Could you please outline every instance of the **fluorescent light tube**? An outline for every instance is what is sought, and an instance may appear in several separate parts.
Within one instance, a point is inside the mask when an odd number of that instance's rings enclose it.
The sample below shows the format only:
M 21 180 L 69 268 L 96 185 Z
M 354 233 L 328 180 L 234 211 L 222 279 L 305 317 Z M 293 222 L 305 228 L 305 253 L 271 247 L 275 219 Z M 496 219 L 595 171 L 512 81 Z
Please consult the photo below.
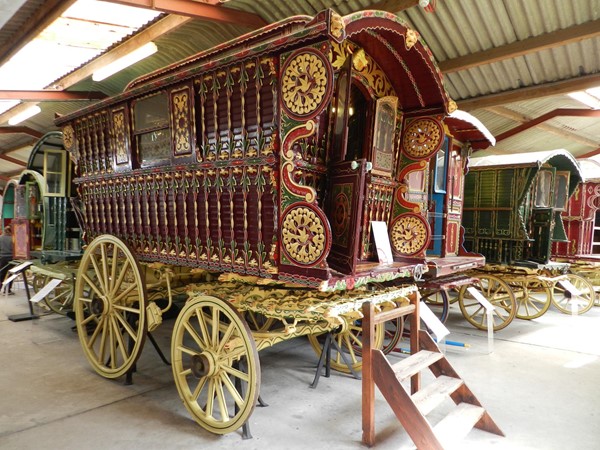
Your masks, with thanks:
M 8 122 L 9 125 L 16 125 L 31 117 L 32 117 L 41 112 L 41 107 L 34 105 L 16 114 L 9 119 Z
M 157 52 L 157 46 L 153 42 L 149 42 L 130 53 L 116 60 L 93 73 L 92 78 L 95 81 L 100 81 L 145 58 Z

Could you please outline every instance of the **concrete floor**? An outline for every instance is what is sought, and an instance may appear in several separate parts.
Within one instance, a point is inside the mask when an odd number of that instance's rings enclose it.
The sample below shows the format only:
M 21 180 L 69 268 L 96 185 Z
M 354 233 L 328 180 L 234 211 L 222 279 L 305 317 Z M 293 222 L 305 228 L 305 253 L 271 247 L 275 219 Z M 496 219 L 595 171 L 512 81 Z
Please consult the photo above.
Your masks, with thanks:
M 305 339 L 292 340 L 261 352 L 262 381 L 261 396 L 270 406 L 256 409 L 250 420 L 252 440 L 242 440 L 240 431 L 224 436 L 212 435 L 201 428 L 189 417 L 177 394 L 170 368 L 164 365 L 148 341 L 141 356 L 132 386 L 125 386 L 122 380 L 110 381 L 96 375 L 85 360 L 71 320 L 54 314 L 41 316 L 38 320 L 11 322 L 6 316 L 28 312 L 24 291 L 18 291 L 16 296 L 0 296 L 0 449 L 144 449 L 235 448 L 240 450 L 259 449 L 361 449 L 361 382 L 335 371 L 330 378 L 322 378 L 316 391 L 309 388 L 317 358 Z M 488 353 L 487 335 L 464 322 L 457 305 L 452 305 L 447 327 L 453 332 L 447 339 L 471 344 L 470 348 L 446 346 L 446 356 L 507 436 L 501 437 L 475 430 L 456 448 L 465 449 L 600 449 L 600 434 L 596 428 L 600 415 L 600 309 L 596 307 L 582 317 L 571 317 L 552 309 L 539 319 L 529 322 L 515 320 L 508 328 L 496 334 L 492 354 Z M 376 417 L 377 449 L 410 449 L 413 444 L 377 391 Z M 155 334 L 167 354 L 172 320 L 163 324 Z

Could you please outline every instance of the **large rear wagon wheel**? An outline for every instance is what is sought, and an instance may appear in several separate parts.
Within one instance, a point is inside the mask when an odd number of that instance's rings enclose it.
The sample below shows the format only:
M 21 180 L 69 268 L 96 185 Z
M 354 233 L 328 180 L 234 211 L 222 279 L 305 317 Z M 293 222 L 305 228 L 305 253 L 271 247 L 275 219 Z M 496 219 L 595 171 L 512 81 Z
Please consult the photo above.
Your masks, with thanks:
M 78 335 L 85 355 L 96 372 L 106 378 L 117 378 L 127 373 L 134 365 L 142 351 L 146 335 L 146 296 L 145 285 L 138 262 L 129 247 L 122 241 L 114 236 L 102 235 L 93 240 L 84 252 L 79 268 L 75 288 L 74 310 Z
M 515 297 L 509 285 L 501 279 L 491 275 L 483 274 L 477 276 L 478 280 L 473 286 L 476 290 L 486 298 L 495 308 L 492 314 L 494 331 L 500 330 L 506 327 L 515 317 L 517 310 Z M 462 313 L 466 320 L 474 326 L 479 329 L 487 331 L 488 327 L 486 310 L 467 289 L 468 285 L 463 285 L 459 292 L 459 305 Z
M 585 278 L 579 275 L 573 274 L 566 274 L 568 280 L 581 295 L 576 296 L 562 286 L 559 282 L 554 285 L 552 295 L 552 302 L 562 313 L 571 314 L 575 311 L 579 315 L 583 314 L 591 309 L 595 301 L 595 297 L 594 286 Z M 573 306 L 573 302 L 579 303 Z
M 347 324 L 347 330 L 340 332 L 333 332 L 332 338 L 336 341 L 342 352 L 337 351 L 335 346 L 331 345 L 331 356 L 330 367 L 335 370 L 345 373 L 352 373 L 344 358 L 348 361 L 353 370 L 357 372 L 362 370 L 362 322 L 358 319 Z M 374 348 L 381 349 L 383 348 L 385 336 L 385 324 L 377 324 L 375 327 L 374 344 Z M 316 354 L 320 357 L 325 339 L 325 335 L 321 334 L 319 335 L 308 335 L 308 339 Z M 392 351 L 391 345 L 386 343 L 386 352 Z
M 215 297 L 204 296 L 194 298 L 187 302 L 180 312 L 174 325 L 171 346 L 171 356 L 173 375 L 178 392 L 186 408 L 198 424 L 209 431 L 218 434 L 225 434 L 236 430 L 248 420 L 253 411 L 258 399 L 260 387 L 260 366 L 256 346 L 248 325 L 237 310 L 230 303 Z

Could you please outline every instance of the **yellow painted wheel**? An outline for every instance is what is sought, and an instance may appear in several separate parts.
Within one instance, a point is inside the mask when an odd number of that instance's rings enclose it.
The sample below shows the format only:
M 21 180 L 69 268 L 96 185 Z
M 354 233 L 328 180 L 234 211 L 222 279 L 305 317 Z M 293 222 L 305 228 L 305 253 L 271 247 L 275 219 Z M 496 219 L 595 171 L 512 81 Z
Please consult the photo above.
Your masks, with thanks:
M 106 378 L 116 378 L 123 375 L 132 368 L 141 353 L 146 338 L 146 296 L 145 287 L 138 262 L 129 248 L 124 242 L 114 236 L 102 235 L 93 240 L 83 254 L 76 279 L 74 307 L 75 317 L 79 338 L 86 357 L 96 372 Z
M 187 409 L 198 424 L 209 431 L 218 434 L 225 434 L 236 430 L 248 420 L 257 402 L 260 388 L 260 366 L 256 346 L 249 327 L 238 311 L 229 302 L 210 296 L 203 296 L 190 299 L 181 310 L 174 325 L 171 346 L 171 357 L 173 374 L 179 395 Z
M 580 295 L 575 295 L 563 286 L 559 282 L 554 285 L 552 295 L 552 302 L 560 311 L 566 314 L 572 314 L 574 310 L 579 316 L 590 310 L 594 304 L 595 298 L 594 286 L 586 279 L 580 275 L 572 274 L 567 274 L 568 281 L 573 285 Z
M 348 360 L 354 371 L 358 371 L 362 370 L 362 324 L 360 320 L 351 322 L 347 326 L 347 330 L 337 333 L 332 335 L 342 352 L 337 351 L 336 347 L 332 345 L 331 350 L 331 360 L 330 364 L 332 369 L 345 373 L 352 373 L 344 360 L 344 357 Z M 385 336 L 385 327 L 383 323 L 375 325 L 374 348 L 380 349 L 383 347 Z M 319 335 L 308 335 L 309 342 L 318 356 L 320 357 L 322 350 L 325 335 L 321 334 Z
M 477 276 L 478 281 L 472 285 L 477 291 L 481 294 L 495 307 L 492 313 L 493 325 L 494 332 L 505 328 L 514 319 L 517 310 L 515 297 L 509 285 L 501 279 L 491 275 L 483 274 Z M 466 320 L 474 326 L 479 329 L 487 331 L 488 327 L 486 310 L 467 289 L 469 286 L 463 285 L 459 292 L 459 305 L 462 313 Z
M 73 284 L 71 280 L 62 280 L 64 281 L 48 294 L 44 299 L 44 303 L 54 312 L 58 314 L 65 315 L 73 309 Z M 35 293 L 39 292 L 52 278 L 46 275 L 40 274 L 34 274 L 32 282 L 32 286 Z
M 517 301 L 517 312 L 516 317 L 520 319 L 529 320 L 541 317 L 549 309 L 552 298 L 552 292 L 543 282 L 535 280 L 524 280 L 526 281 L 512 283 L 510 285 Z

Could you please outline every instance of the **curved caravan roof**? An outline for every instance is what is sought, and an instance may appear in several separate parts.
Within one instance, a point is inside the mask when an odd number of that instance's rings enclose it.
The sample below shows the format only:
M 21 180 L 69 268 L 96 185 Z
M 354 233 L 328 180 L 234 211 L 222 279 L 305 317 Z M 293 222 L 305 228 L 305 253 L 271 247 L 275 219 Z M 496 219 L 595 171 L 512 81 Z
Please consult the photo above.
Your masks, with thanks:
M 96 103 L 73 113 L 63 116 L 55 121 L 58 126 L 73 118 L 146 93 L 193 77 L 201 73 L 236 63 L 241 60 L 273 52 L 291 49 L 295 46 L 321 42 L 328 37 L 331 41 L 339 43 L 348 40 L 363 48 L 386 74 L 392 74 L 390 82 L 399 98 L 399 107 L 409 115 L 412 110 L 419 114 L 448 114 L 456 109 L 456 105 L 450 98 L 443 85 L 443 77 L 429 49 L 417 32 L 411 29 L 394 14 L 381 11 L 364 11 L 343 17 L 330 10 L 325 10 L 315 16 L 295 16 L 252 32 L 173 64 L 132 81 L 123 93 Z
M 478 119 L 469 113 L 465 111 L 457 109 L 444 119 L 444 123 L 446 123 L 451 130 L 453 136 L 463 143 L 469 142 L 474 150 L 482 149 L 495 145 L 496 139 L 483 123 Z
M 600 163 L 592 159 L 580 159 L 578 161 L 581 168 L 584 183 L 585 182 L 600 182 Z
M 469 170 L 475 170 L 496 167 L 516 168 L 523 167 L 536 167 L 541 168 L 545 163 L 561 171 L 568 171 L 571 173 L 570 182 L 570 193 L 583 179 L 582 172 L 578 162 L 569 152 L 563 149 L 558 149 L 549 151 L 525 153 L 521 153 L 506 155 L 494 155 L 470 158 L 468 165 Z

